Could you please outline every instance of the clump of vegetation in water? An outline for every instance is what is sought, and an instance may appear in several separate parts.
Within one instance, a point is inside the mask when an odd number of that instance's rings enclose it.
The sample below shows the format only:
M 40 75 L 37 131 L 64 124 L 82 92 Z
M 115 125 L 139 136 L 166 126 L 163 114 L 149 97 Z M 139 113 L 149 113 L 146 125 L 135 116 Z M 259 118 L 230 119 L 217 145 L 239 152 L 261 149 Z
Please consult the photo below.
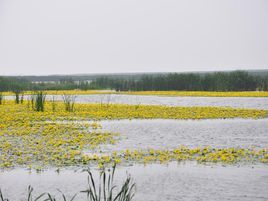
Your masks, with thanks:
M 53 113 L 54 112 L 56 111 L 56 103 L 55 96 L 52 96 L 51 103 Z
M 100 173 L 99 186 L 96 180 L 93 176 L 91 171 L 88 168 L 86 171 L 88 174 L 88 184 L 87 189 L 79 192 L 72 196 L 72 198 L 68 201 L 74 201 L 77 195 L 80 193 L 86 194 L 86 199 L 84 200 L 91 201 L 131 201 L 135 194 L 135 184 L 129 174 L 121 187 L 117 189 L 117 187 L 115 184 L 114 186 L 115 165 L 112 170 L 107 172 L 103 169 Z M 33 189 L 30 185 L 28 188 L 27 201 L 57 201 L 56 197 L 48 193 L 43 193 L 35 197 L 33 195 Z M 5 198 L 0 188 L 0 201 L 9 201 L 9 199 Z M 63 201 L 67 201 L 66 195 L 59 190 L 58 190 L 61 195 Z
M 88 200 L 93 201 L 131 201 L 134 195 L 135 189 L 135 185 L 132 181 L 131 177 L 128 174 L 127 178 L 120 189 L 119 189 L 117 194 L 114 195 L 114 191 L 116 187 L 113 183 L 114 178 L 115 166 L 114 166 L 112 170 L 112 172 L 106 173 L 105 171 L 101 171 L 100 176 L 99 186 L 100 187 L 96 188 L 97 185 L 90 170 L 88 169 L 87 171 L 89 176 L 88 177 L 88 188 L 82 192 L 87 194 L 87 196 Z
M 39 111 L 44 112 L 46 98 L 46 94 L 44 92 L 40 91 L 40 92 L 35 93 L 37 94 L 32 95 L 32 107 L 35 111 Z
M 65 110 L 68 112 L 74 112 L 74 108 L 76 96 L 73 95 L 63 94 L 63 99 L 65 106 Z
M 0 105 L 2 105 L 4 100 L 4 97 L 2 92 L 0 92 Z
M 16 104 L 23 103 L 23 96 L 20 101 L 20 96 L 21 90 L 14 90 L 15 96 L 15 102 Z

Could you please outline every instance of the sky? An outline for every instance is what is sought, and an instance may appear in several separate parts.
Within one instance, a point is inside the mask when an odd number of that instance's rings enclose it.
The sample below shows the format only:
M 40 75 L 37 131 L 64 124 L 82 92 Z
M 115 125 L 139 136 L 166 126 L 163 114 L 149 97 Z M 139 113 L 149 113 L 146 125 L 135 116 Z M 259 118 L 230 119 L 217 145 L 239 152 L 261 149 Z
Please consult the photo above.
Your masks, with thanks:
M 142 72 L 174 72 L 197 71 L 214 71 L 244 69 L 268 69 L 268 0 L 0 0 L 0 75 L 31 75 L 101 73 Z

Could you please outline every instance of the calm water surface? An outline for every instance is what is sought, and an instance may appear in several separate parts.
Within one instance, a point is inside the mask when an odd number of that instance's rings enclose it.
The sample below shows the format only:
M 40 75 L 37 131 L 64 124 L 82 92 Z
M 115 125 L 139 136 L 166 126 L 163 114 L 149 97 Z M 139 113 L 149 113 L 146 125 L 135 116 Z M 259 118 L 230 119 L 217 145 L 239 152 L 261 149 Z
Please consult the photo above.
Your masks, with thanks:
M 153 96 L 131 95 L 115 95 L 82 95 L 77 97 L 77 101 L 85 103 L 89 102 L 100 103 L 100 102 L 107 103 L 113 103 L 132 104 L 136 105 L 137 104 L 158 105 L 177 106 L 217 106 L 224 107 L 247 108 L 268 109 L 268 98 L 242 97 L 175 97 Z
M 126 120 L 104 121 L 100 122 L 104 130 L 120 133 L 117 144 L 115 145 L 106 145 L 101 148 L 104 151 L 108 152 L 129 149 L 146 149 L 151 148 L 155 149 L 176 148 L 182 145 L 189 147 L 206 146 L 210 146 L 218 148 L 230 147 L 257 148 L 266 148 L 268 145 L 268 118 L 264 119 L 255 120 L 249 119 L 226 119 L 204 120 L 163 120 L 159 119 L 149 120 Z

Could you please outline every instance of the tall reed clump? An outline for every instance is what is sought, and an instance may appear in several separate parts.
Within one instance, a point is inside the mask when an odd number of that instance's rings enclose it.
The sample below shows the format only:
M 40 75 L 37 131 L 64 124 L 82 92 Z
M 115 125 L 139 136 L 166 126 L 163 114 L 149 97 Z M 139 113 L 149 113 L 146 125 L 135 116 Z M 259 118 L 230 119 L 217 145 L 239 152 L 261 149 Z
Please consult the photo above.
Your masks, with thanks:
M 41 91 L 39 92 L 38 92 L 35 94 L 31 96 L 32 109 L 36 111 L 40 111 L 43 112 L 45 107 L 46 94 Z
M 21 94 L 20 103 L 23 104 L 24 100 L 24 93 Z
M 15 103 L 18 104 L 19 104 L 20 100 L 19 102 L 19 92 L 15 92 Z
M 54 112 L 56 111 L 56 101 L 55 96 L 52 96 L 51 103 L 53 113 Z
M 2 93 L 0 91 L 0 105 L 2 105 L 4 100 L 4 97 Z
M 114 191 L 116 187 L 113 183 L 114 176 L 115 170 L 115 165 L 110 173 L 109 171 L 108 175 L 104 170 L 100 174 L 99 186 L 100 187 L 96 188 L 97 185 L 90 170 L 86 170 L 88 173 L 88 188 L 84 191 L 80 191 L 87 194 L 87 200 L 90 201 L 131 201 L 134 196 L 135 192 L 135 182 L 134 184 L 129 174 L 127 178 L 121 187 L 115 195 L 114 196 Z
M 97 184 L 90 170 L 85 170 L 88 174 L 88 186 L 86 190 L 82 191 L 79 192 L 82 193 L 86 193 L 87 197 L 86 201 L 130 201 L 133 199 L 135 192 L 135 183 L 133 183 L 132 179 L 128 174 L 127 178 L 119 190 L 114 194 L 116 187 L 113 183 L 114 176 L 115 170 L 115 166 L 114 166 L 111 172 L 107 173 L 103 170 L 100 174 L 100 178 L 98 188 L 96 188 Z M 57 201 L 55 197 L 49 193 L 43 193 L 34 198 L 33 195 L 33 189 L 30 185 L 28 188 L 28 195 L 26 200 L 29 201 L 39 201 L 37 200 L 46 201 Z M 0 188 L 0 201 L 9 201 L 9 199 L 5 198 L 4 197 Z M 60 193 L 63 201 L 67 201 L 66 196 L 59 190 L 58 190 Z M 74 201 L 78 193 L 73 196 L 72 197 L 69 201 Z
M 65 108 L 66 111 L 69 112 L 74 112 L 74 108 L 76 96 L 72 95 L 64 94 L 62 96 L 64 102 Z
M 20 92 L 22 91 L 18 90 L 16 90 L 14 91 L 15 95 L 15 103 L 18 104 L 20 103 Z

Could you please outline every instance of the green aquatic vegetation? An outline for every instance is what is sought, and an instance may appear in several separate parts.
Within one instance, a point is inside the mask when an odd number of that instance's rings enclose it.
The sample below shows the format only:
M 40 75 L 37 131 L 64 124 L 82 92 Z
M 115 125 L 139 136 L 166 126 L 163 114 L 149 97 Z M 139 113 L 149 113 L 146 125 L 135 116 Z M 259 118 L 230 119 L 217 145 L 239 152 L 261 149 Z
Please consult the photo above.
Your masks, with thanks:
M 4 100 L 4 97 L 2 92 L 0 92 L 0 105 L 2 105 Z
M 74 112 L 74 109 L 76 96 L 72 95 L 64 94 L 62 96 L 65 107 L 65 111 L 70 112 Z
M 32 104 L 33 104 L 32 106 L 35 111 L 39 111 L 44 112 L 45 107 L 46 95 L 47 94 L 45 94 L 41 91 L 39 92 L 35 93 L 37 94 L 31 95 L 33 96 L 32 99 Z
M 114 195 L 114 191 L 116 187 L 113 183 L 114 179 L 115 167 L 114 165 L 112 171 L 107 174 L 104 170 L 101 171 L 100 176 L 99 185 L 97 185 L 90 170 L 91 169 L 86 170 L 88 173 L 88 188 L 82 192 L 87 194 L 87 196 L 88 200 L 93 201 L 101 201 L 99 200 L 108 201 L 131 201 L 134 195 L 135 189 L 135 185 L 132 181 L 132 180 L 129 174 L 127 178 L 120 189 L 119 189 L 117 194 Z

